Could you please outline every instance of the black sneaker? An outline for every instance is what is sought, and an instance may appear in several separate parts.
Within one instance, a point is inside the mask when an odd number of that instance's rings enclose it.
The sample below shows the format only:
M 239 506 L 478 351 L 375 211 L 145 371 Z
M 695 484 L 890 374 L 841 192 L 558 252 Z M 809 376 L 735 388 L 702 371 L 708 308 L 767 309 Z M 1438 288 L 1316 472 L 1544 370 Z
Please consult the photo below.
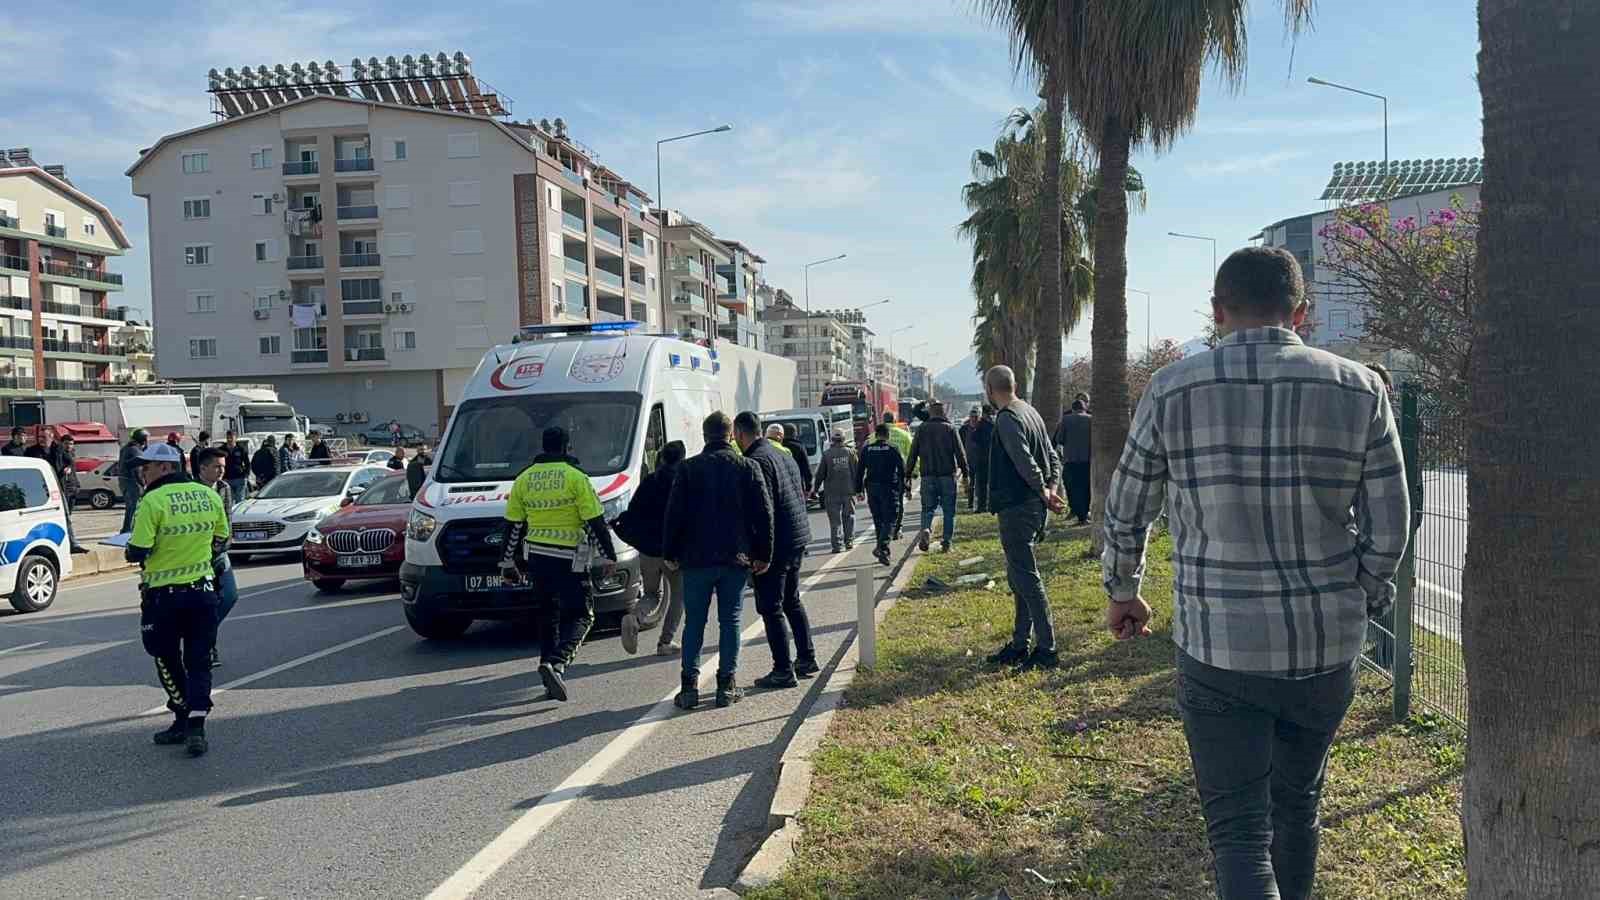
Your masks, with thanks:
M 831 552 L 835 554 L 842 552 L 841 545 L 837 544 L 833 544 L 831 547 Z
M 560 666 L 547 663 L 541 663 L 538 670 L 541 679 L 547 691 L 547 699 L 552 699 L 562 702 L 568 701 L 568 694 Z
M 941 544 L 941 553 L 948 554 L 951 550 L 952 544 L 948 541 L 942 541 Z
M 855 545 L 853 540 L 845 542 L 845 547 L 846 551 L 853 550 Z
M 205 754 L 209 748 L 205 732 L 205 717 L 190 719 L 187 728 L 185 744 L 188 755 L 192 757 L 197 757 Z
M 796 687 L 798 683 L 795 671 L 774 671 L 755 680 L 754 685 L 759 688 L 766 689 L 784 689 Z
M 1022 664 L 1022 671 L 1050 669 L 1055 669 L 1059 667 L 1059 656 L 1057 650 L 1049 650 L 1035 649 Z
M 925 553 L 929 551 L 930 545 L 930 533 L 925 530 L 919 533 L 918 540 L 918 546 L 921 551 Z
M 165 730 L 155 734 L 153 738 L 155 745 L 174 746 L 185 742 L 187 734 L 187 719 L 177 719 Z
M 809 660 L 800 660 L 795 663 L 794 669 L 795 675 L 799 678 L 809 678 L 814 676 L 820 672 L 820 667 L 814 659 Z
M 724 708 L 741 701 L 745 695 L 743 689 L 737 685 L 735 676 L 718 674 L 715 704 L 719 708 Z
M 1013 644 L 1009 643 L 1000 650 L 986 657 L 986 661 L 989 665 L 998 666 L 1012 665 L 1023 662 L 1029 655 L 1026 647 L 1020 648 Z
M 214 645 L 210 652 L 209 664 L 209 668 L 213 670 L 220 668 L 222 664 L 220 658 L 218 647 Z

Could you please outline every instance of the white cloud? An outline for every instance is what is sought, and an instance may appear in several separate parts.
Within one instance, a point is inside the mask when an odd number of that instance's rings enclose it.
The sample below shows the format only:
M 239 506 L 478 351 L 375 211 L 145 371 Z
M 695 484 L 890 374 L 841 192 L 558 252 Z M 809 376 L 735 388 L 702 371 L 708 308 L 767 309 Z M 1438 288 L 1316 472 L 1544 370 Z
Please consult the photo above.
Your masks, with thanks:
M 997 32 L 957 0 L 813 0 L 756 0 L 745 5 L 746 14 L 752 18 L 793 32 L 854 32 L 978 38 L 996 36 Z
M 1255 154 L 1247 154 L 1216 160 L 1194 163 L 1185 166 L 1185 172 L 1196 177 L 1219 177 L 1268 172 L 1280 167 L 1285 163 L 1309 156 L 1309 151 L 1297 150 L 1284 150 Z

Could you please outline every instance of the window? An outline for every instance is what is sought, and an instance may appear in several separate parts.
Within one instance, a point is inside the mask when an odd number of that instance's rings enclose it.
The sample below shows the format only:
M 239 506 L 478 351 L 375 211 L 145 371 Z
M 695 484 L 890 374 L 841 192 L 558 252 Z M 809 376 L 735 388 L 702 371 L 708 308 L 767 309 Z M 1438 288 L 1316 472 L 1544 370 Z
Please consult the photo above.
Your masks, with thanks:
M 415 252 L 415 235 L 406 233 L 386 233 L 384 237 L 387 255 L 399 257 L 404 256 L 413 256 Z
M 85 216 L 82 220 L 83 234 L 91 236 L 96 235 L 97 231 L 97 223 L 94 218 Z
M 407 158 L 407 142 L 403 139 L 395 139 L 391 145 L 391 160 L 398 161 L 405 161 Z
M 448 482 L 470 482 L 511 479 L 538 451 L 540 433 L 550 425 L 561 425 L 569 431 L 572 452 L 587 475 L 594 477 L 611 475 L 623 470 L 629 459 L 639 405 L 638 394 L 608 393 L 555 394 L 528 392 L 465 400 L 458 406 L 449 431 L 448 442 L 436 456 L 435 478 Z
M 251 212 L 255 215 L 272 215 L 272 199 L 270 195 L 257 193 L 252 195 L 251 204 Z
M 189 354 L 191 359 L 213 359 L 217 357 L 217 339 L 209 337 L 189 339 Z
M 340 284 L 341 290 L 342 311 L 347 315 L 371 315 L 383 313 L 383 296 L 380 279 L 373 278 L 363 279 L 342 279 Z
M 398 330 L 394 332 L 395 348 L 398 351 L 405 351 L 417 349 L 416 330 Z
M 479 137 L 476 132 L 466 133 L 449 134 L 447 140 L 447 158 L 473 158 L 479 156 Z
M 254 254 L 256 262 L 272 262 L 276 257 L 276 240 L 265 240 L 254 242 Z
M 648 291 L 652 293 L 656 292 L 657 288 L 657 277 L 653 274 L 647 276 Z
M 188 296 L 188 313 L 212 313 L 216 312 L 215 295 L 208 292 L 191 292 Z
M 548 200 L 549 207 L 552 211 L 561 212 L 562 210 L 560 195 L 560 190 L 553 186 L 547 186 Z
M 645 239 L 645 243 L 646 253 L 649 255 L 654 255 L 656 251 L 655 246 L 655 242 L 653 238 L 647 236 Z
M 387 285 L 388 295 L 388 302 L 392 304 L 398 304 L 410 302 L 415 293 L 414 282 L 410 281 L 392 281 Z
M 209 157 L 207 151 L 192 151 L 181 154 L 181 161 L 183 174 L 199 174 L 209 172 Z
M 412 189 L 408 186 L 385 186 L 385 206 L 390 209 L 410 208 L 412 204 Z
M 448 191 L 448 205 L 453 206 L 475 206 L 481 204 L 481 182 L 476 181 L 449 182 Z
M 255 291 L 254 302 L 255 309 L 262 310 L 272 310 L 279 291 L 277 287 L 267 286 L 265 287 L 257 287 Z
M 483 252 L 483 240 L 481 230 L 474 229 L 456 230 L 452 235 L 451 254 L 478 254 Z
M 189 245 L 184 248 L 185 260 L 185 265 L 192 266 L 201 266 L 210 265 L 211 261 L 210 251 L 211 245 Z
M 49 501 L 50 491 L 42 473 L 32 468 L 17 468 L 13 469 L 0 470 L 0 511 L 12 511 L 45 506 Z
M 648 422 L 644 448 L 644 457 L 643 474 L 647 474 L 656 468 L 656 461 L 659 453 L 666 443 L 666 425 L 663 405 L 658 403 L 653 406 Z
M 261 355 L 279 355 L 281 352 L 281 335 L 260 335 L 258 338 L 258 353 Z
M 273 164 L 272 160 L 273 156 L 271 147 L 264 147 L 251 152 L 251 169 L 267 169 L 271 168 Z

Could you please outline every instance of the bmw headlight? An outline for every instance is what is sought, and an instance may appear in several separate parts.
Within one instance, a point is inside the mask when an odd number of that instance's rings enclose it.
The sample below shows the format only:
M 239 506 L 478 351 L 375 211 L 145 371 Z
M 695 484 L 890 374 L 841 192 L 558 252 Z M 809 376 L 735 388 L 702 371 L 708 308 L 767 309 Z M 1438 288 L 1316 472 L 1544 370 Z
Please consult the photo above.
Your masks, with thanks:
M 608 593 L 621 590 L 627 587 L 631 579 L 631 573 L 626 569 L 619 567 L 607 573 L 595 571 L 591 573 L 592 585 L 597 592 Z
M 322 544 L 324 541 L 324 536 L 316 527 L 312 527 L 305 537 L 305 542 L 313 544 Z
M 410 513 L 407 525 L 407 535 L 408 539 L 425 542 L 431 539 L 438 526 L 437 520 L 429 514 L 413 509 Z

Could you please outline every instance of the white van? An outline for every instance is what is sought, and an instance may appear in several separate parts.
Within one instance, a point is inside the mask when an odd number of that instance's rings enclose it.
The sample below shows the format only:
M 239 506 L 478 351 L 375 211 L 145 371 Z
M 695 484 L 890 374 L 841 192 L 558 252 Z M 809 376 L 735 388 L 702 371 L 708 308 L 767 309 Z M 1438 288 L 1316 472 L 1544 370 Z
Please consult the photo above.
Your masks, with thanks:
M 713 411 L 757 410 L 781 400 L 793 402 L 795 363 L 779 357 L 727 344 L 713 350 L 668 336 L 634 334 L 635 322 L 527 327 L 522 341 L 491 349 L 467 383 L 440 442 L 428 480 L 414 502 L 407 529 L 406 556 L 400 575 L 404 611 L 412 629 L 426 638 L 458 637 L 474 620 L 516 617 L 533 611 L 526 591 L 507 590 L 498 573 L 506 495 L 514 479 L 540 454 L 543 429 L 562 425 L 571 436 L 571 451 L 600 496 L 608 521 L 619 515 L 666 442 L 683 440 L 690 456 L 703 448 L 701 421 Z M 638 554 L 623 544 L 619 566 L 610 574 L 595 570 L 589 579 L 597 614 L 625 610 L 639 586 Z
M 61 494 L 54 474 L 44 461 L 36 458 L 7 456 L 0 458 L 0 586 L 10 586 L 10 604 L 20 612 L 37 612 L 53 604 L 61 580 L 71 575 L 72 567 L 70 545 Z
M 852 408 L 848 405 L 823 407 L 795 408 L 764 412 L 758 414 L 763 425 L 793 425 L 797 433 L 797 439 L 804 447 L 813 472 L 819 471 L 822 454 L 828 449 L 830 433 L 836 428 L 846 433 L 846 446 L 855 447 Z

